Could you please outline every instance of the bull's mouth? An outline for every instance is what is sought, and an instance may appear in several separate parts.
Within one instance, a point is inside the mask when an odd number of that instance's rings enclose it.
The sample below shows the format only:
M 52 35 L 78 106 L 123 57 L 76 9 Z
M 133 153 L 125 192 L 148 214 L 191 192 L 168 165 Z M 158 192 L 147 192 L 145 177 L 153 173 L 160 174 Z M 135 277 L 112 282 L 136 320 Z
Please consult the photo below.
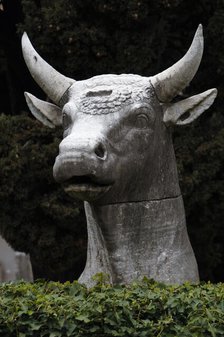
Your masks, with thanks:
M 97 199 L 98 198 L 108 191 L 111 187 L 113 183 L 100 183 L 95 181 L 94 177 L 89 176 L 85 175 L 87 176 L 74 176 L 63 182 L 65 192 L 72 196 L 73 197 L 88 201 L 89 200 Z

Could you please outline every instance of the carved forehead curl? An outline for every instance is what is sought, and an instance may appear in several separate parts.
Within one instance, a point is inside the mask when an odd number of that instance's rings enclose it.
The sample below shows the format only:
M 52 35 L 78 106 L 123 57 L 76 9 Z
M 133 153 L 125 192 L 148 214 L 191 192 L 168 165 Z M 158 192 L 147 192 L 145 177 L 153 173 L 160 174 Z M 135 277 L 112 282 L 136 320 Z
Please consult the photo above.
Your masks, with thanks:
M 120 111 L 123 106 L 134 105 L 132 104 L 147 102 L 149 101 L 153 94 L 153 89 L 148 81 L 147 86 L 133 85 L 122 85 L 104 86 L 100 86 L 92 87 L 87 89 L 80 95 L 79 104 L 80 111 L 86 114 L 97 115 L 113 113 Z

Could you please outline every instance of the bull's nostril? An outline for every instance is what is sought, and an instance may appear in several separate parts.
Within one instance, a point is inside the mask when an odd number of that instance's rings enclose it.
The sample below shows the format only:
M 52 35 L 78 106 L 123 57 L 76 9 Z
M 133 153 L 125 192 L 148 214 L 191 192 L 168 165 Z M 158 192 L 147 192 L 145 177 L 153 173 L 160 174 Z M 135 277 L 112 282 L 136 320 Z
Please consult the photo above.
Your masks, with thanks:
M 98 144 L 95 148 L 94 151 L 97 157 L 98 157 L 102 159 L 105 157 L 106 152 L 104 146 L 103 147 L 102 143 Z

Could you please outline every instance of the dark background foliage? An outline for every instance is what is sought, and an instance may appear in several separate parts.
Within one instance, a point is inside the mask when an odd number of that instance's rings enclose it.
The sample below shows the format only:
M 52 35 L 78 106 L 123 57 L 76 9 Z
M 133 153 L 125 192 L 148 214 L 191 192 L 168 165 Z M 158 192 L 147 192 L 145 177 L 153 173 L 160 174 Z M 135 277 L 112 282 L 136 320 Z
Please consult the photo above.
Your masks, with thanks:
M 85 256 L 86 237 L 85 222 L 81 205 L 70 200 L 53 180 L 51 171 L 60 137 L 60 130 L 52 131 L 42 126 L 29 115 L 23 96 L 23 91 L 29 91 L 41 98 L 45 96 L 32 80 L 23 62 L 20 47 L 20 37 L 23 30 L 27 31 L 35 47 L 46 60 L 62 73 L 78 80 L 104 73 L 134 73 L 149 76 L 163 70 L 181 58 L 189 46 L 198 24 L 202 23 L 204 27 L 205 47 L 203 59 L 197 75 L 183 95 L 188 96 L 216 86 L 220 92 L 213 107 L 191 126 L 174 130 L 175 145 L 181 184 L 186 209 L 188 228 L 195 253 L 198 261 L 201 280 L 224 281 L 224 228 L 223 224 L 224 212 L 223 184 L 224 134 L 223 102 L 224 50 L 224 0 L 79 0 L 42 0 L 2 1 L 3 9 L 0 13 L 1 43 L 0 55 L 1 101 L 0 112 L 5 114 L 0 118 L 0 181 L 1 185 L 0 198 L 0 231 L 13 247 L 30 253 L 36 277 L 62 280 L 76 278 L 83 267 Z

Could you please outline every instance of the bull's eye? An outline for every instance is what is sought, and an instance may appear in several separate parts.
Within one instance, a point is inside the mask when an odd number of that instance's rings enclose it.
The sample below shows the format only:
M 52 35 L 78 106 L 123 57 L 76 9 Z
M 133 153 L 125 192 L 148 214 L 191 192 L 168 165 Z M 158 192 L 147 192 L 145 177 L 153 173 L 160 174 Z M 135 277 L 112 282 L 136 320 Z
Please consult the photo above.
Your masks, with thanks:
M 137 115 L 136 118 L 135 126 L 138 128 L 144 129 L 149 127 L 149 119 L 147 115 L 143 113 L 141 113 Z
M 64 112 L 63 111 L 62 118 L 62 122 L 64 131 L 65 130 L 69 127 L 71 120 L 69 115 Z

